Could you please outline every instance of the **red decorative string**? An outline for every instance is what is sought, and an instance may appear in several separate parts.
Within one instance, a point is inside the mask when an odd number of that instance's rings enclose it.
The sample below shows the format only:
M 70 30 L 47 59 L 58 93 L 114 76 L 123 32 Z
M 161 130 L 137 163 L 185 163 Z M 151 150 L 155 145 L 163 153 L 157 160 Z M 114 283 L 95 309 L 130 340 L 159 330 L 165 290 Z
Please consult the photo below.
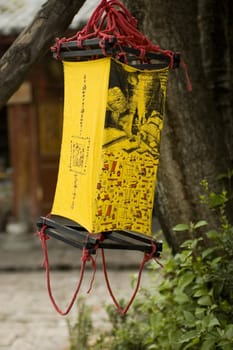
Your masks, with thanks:
M 125 58 L 127 57 L 123 53 L 122 47 L 126 46 L 140 50 L 140 59 L 142 63 L 148 63 L 148 59 L 146 57 L 146 52 L 153 52 L 162 54 L 168 57 L 170 61 L 169 66 L 171 70 L 174 66 L 174 51 L 161 49 L 159 45 L 154 44 L 137 29 L 137 21 L 130 13 L 124 5 L 117 0 L 102 0 L 99 4 L 82 30 L 77 32 L 74 36 L 67 38 L 56 39 L 56 45 L 50 49 L 55 53 L 57 59 L 60 59 L 60 48 L 63 43 L 77 40 L 77 46 L 81 48 L 84 40 L 95 38 L 103 39 L 99 42 L 105 56 L 105 51 L 103 43 L 107 40 L 111 41 L 114 36 L 117 40 L 116 45 L 118 49 L 122 50 L 122 54 L 118 54 L 117 58 L 121 57 Z M 183 60 L 181 60 L 181 65 L 184 71 L 186 79 L 188 91 L 192 91 L 192 85 L 188 73 L 187 66 Z M 125 62 L 128 63 L 126 58 Z
M 87 293 L 91 291 L 95 276 L 96 272 L 96 261 L 98 253 L 98 244 L 95 246 L 96 254 L 95 260 L 87 249 L 84 246 L 81 261 L 82 261 L 79 280 L 78 282 L 72 298 L 65 311 L 62 311 L 58 305 L 53 295 L 51 286 L 50 273 L 50 266 L 49 262 L 47 245 L 46 241 L 50 238 L 45 232 L 46 224 L 43 224 L 41 230 L 35 234 L 40 237 L 44 258 L 43 262 L 43 266 L 46 270 L 46 278 L 48 293 L 53 306 L 58 313 L 63 316 L 67 315 L 70 311 L 76 299 L 82 284 L 83 279 L 85 270 L 86 262 L 89 261 L 91 262 L 93 273 Z M 152 240 L 152 250 L 150 254 L 144 252 L 144 256 L 139 268 L 137 282 L 131 297 L 127 305 L 123 309 L 120 305 L 113 293 L 108 276 L 106 263 L 104 249 L 101 247 L 103 268 L 106 283 L 108 291 L 119 313 L 123 315 L 126 314 L 133 302 L 139 289 L 141 281 L 142 272 L 145 264 L 152 259 L 155 259 L 156 247 L 155 243 Z M 99 242 L 102 242 L 105 238 L 103 234 L 99 234 Z
M 140 58 L 143 61 L 147 61 L 145 54 L 147 52 L 153 52 L 160 53 L 170 58 L 170 68 L 172 68 L 173 62 L 173 57 L 174 53 L 171 51 L 161 49 L 159 45 L 155 45 L 137 29 L 137 21 L 123 5 L 117 0 L 102 0 L 99 4 L 82 30 L 77 32 L 75 35 L 69 38 L 56 39 L 56 45 L 50 49 L 56 52 L 58 58 L 59 58 L 60 46 L 66 42 L 74 41 L 77 40 L 78 47 L 82 47 L 82 41 L 93 38 L 98 38 L 111 41 L 114 36 L 117 40 L 117 46 L 118 48 L 126 46 L 140 50 Z
M 152 252 L 149 254 L 144 252 L 144 256 L 142 261 L 140 265 L 137 280 L 136 285 L 133 292 L 131 297 L 128 303 L 125 307 L 121 307 L 112 290 L 108 276 L 106 263 L 104 249 L 101 249 L 102 255 L 103 270 L 108 291 L 118 311 L 121 315 L 125 315 L 129 309 L 133 302 L 136 296 L 140 286 L 143 269 L 145 264 L 152 259 L 154 259 L 154 256 L 156 252 L 156 246 L 154 242 L 152 240 Z
M 181 59 L 180 63 L 184 71 L 186 79 L 188 91 L 191 92 L 192 90 L 192 84 L 188 73 L 187 64 L 183 61 L 185 60 Z
M 93 275 L 91 281 L 90 286 L 87 292 L 88 293 L 90 292 L 94 280 L 96 269 L 96 264 L 95 260 L 90 254 L 88 250 L 89 249 L 83 248 L 83 253 L 81 259 L 82 262 L 81 267 L 79 280 L 72 298 L 68 306 L 65 311 L 62 311 L 58 305 L 53 295 L 51 286 L 50 275 L 50 268 L 48 254 L 47 244 L 46 242 L 49 238 L 49 236 L 45 233 L 46 225 L 43 225 L 41 229 L 36 235 L 40 237 L 41 242 L 44 256 L 43 266 L 45 267 L 46 271 L 46 278 L 48 293 L 53 306 L 58 313 L 63 316 L 67 315 L 73 306 L 79 292 L 80 288 L 81 287 L 84 275 L 86 263 L 87 261 L 91 261 L 93 270 Z

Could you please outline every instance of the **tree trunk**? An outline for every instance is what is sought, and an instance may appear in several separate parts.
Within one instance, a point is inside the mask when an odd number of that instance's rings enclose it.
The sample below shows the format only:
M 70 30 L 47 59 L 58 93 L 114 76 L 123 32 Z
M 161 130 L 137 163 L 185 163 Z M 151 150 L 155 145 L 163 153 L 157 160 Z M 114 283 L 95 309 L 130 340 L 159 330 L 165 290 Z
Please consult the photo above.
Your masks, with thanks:
M 233 108 L 232 104 L 233 100 L 232 89 L 233 78 L 232 73 L 233 60 L 232 56 L 233 40 L 233 35 L 232 31 L 233 27 L 232 23 L 233 9 L 233 4 L 231 0 L 227 0 L 220 2 L 216 0 L 198 0 L 198 14 L 199 12 L 198 23 L 199 28 L 203 68 L 207 84 L 208 89 L 211 93 L 218 117 L 222 121 L 222 126 L 225 131 L 225 138 L 228 149 L 229 156 L 233 161 Z
M 201 189 L 200 183 L 203 178 L 207 179 L 212 190 L 217 188 L 217 176 L 232 167 L 233 132 L 232 121 L 232 51 L 229 46 L 232 41 L 232 35 L 230 30 L 232 14 L 232 1 L 202 0 L 196 2 L 152 0 L 144 0 L 144 6 L 140 5 L 143 19 L 143 31 L 154 43 L 158 43 L 162 48 L 180 51 L 184 60 L 188 63 L 189 72 L 193 87 L 193 93 L 188 93 L 184 73 L 181 69 L 170 72 L 170 79 L 168 84 L 167 109 L 161 147 L 161 156 L 158 179 L 157 193 L 156 214 L 159 218 L 164 234 L 174 252 L 178 251 L 180 244 L 189 234 L 174 233 L 172 227 L 178 223 L 207 219 L 209 223 L 214 225 L 216 221 L 215 215 L 200 205 L 199 196 Z M 129 0 L 127 3 L 129 10 L 135 11 L 135 1 Z
M 67 28 L 75 15 L 83 4 L 85 0 L 50 0 L 45 4 L 37 14 L 30 26 L 27 27 L 18 37 L 0 61 L 0 109 L 5 104 L 11 95 L 15 92 L 22 82 L 33 64 L 43 55 L 47 52 L 49 47 L 53 42 L 54 38 L 60 36 Z

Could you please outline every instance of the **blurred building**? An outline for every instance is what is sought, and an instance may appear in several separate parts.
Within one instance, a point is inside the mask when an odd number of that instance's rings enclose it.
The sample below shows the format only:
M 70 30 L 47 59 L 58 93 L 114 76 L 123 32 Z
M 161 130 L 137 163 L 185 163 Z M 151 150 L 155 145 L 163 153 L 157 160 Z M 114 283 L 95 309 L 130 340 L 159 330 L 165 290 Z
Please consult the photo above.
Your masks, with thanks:
M 0 230 L 4 231 L 7 221 L 12 220 L 23 222 L 33 226 L 38 216 L 48 214 L 51 209 L 55 188 L 57 175 L 61 140 L 63 107 L 63 79 L 61 63 L 53 60 L 48 47 L 48 55 L 34 66 L 19 89 L 10 99 L 5 107 L 0 110 Z M 14 0 L 7 2 L 0 0 L 0 58 L 9 47 L 23 28 L 29 24 L 45 0 Z M 84 5 L 72 23 L 72 29 L 80 27 L 82 21 L 85 22 L 88 16 L 99 1 L 89 0 Z

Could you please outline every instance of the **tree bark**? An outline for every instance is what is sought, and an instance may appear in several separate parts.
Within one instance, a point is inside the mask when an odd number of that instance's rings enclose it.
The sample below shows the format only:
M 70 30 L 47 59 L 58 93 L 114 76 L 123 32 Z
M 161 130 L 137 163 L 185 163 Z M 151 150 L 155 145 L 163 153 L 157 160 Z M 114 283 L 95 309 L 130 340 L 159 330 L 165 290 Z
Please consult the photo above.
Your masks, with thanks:
M 171 229 L 178 223 L 195 221 L 206 218 L 210 224 L 215 225 L 216 219 L 214 214 L 200 205 L 199 196 L 201 189 L 200 183 L 203 178 L 207 179 L 212 189 L 217 189 L 217 176 L 232 167 L 233 132 L 232 123 L 232 64 L 230 42 L 232 43 L 232 35 L 230 29 L 230 14 L 232 14 L 232 4 L 230 0 L 220 3 L 216 0 L 202 0 L 195 2 L 152 0 L 145 0 L 141 10 L 144 14 L 143 31 L 154 43 L 158 43 L 162 48 L 176 50 L 181 52 L 184 60 L 188 63 L 189 71 L 193 87 L 193 93 L 188 93 L 182 68 L 171 72 L 168 85 L 167 104 L 167 111 L 165 119 L 165 125 L 162 137 L 161 156 L 158 178 L 157 197 L 155 211 L 160 221 L 165 236 L 174 252 L 178 251 L 181 242 L 188 237 L 188 233 L 177 234 Z M 135 5 L 133 0 L 127 0 L 128 7 L 133 10 Z
M 18 88 L 24 79 L 26 75 L 32 66 L 41 56 L 46 54 L 50 45 L 53 43 L 54 38 L 60 36 L 67 28 L 75 15 L 84 3 L 84 0 L 48 0 L 42 7 L 32 22 L 18 37 L 12 45 L 0 60 L 0 109 L 6 103 L 9 98 Z
M 227 0 L 220 2 L 216 0 L 198 0 L 198 24 L 200 33 L 201 53 L 202 55 L 203 69 L 207 84 L 208 89 L 211 93 L 219 118 L 223 122 L 222 126 L 225 131 L 225 136 L 228 150 L 231 160 L 233 160 L 233 121 L 232 114 L 233 110 L 232 102 L 233 98 L 232 91 L 232 69 L 233 65 L 232 50 L 233 36 L 232 31 L 233 27 L 232 22 L 233 8 L 233 4 L 231 0 Z

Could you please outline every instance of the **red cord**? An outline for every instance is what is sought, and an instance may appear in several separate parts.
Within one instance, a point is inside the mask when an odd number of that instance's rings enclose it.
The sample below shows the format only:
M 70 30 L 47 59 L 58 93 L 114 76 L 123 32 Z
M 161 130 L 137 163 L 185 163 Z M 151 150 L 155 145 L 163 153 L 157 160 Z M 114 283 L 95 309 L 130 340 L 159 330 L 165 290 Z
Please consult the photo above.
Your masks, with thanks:
M 137 29 L 137 21 L 130 13 L 124 5 L 117 0 L 102 0 L 99 4 L 82 30 L 77 32 L 74 36 L 67 38 L 56 39 L 56 44 L 50 49 L 56 53 L 56 58 L 60 59 L 60 48 L 63 43 L 77 40 L 78 47 L 82 47 L 83 40 L 94 38 L 101 38 L 101 47 L 104 53 L 104 41 L 109 40 L 114 36 L 117 40 L 116 47 L 122 51 L 122 55 L 118 54 L 118 56 L 125 58 L 127 57 L 123 53 L 122 47 L 126 46 L 140 50 L 140 57 L 141 63 L 148 63 L 148 59 L 146 57 L 146 52 L 154 52 L 162 54 L 166 56 L 170 59 L 169 68 L 172 69 L 174 62 L 174 51 L 166 50 L 161 49 L 159 45 L 154 44 Z M 188 91 L 192 92 L 192 87 L 185 62 L 181 60 L 181 65 L 184 71 L 186 79 Z M 126 58 L 125 62 L 128 63 Z
M 82 261 L 79 280 L 76 287 L 74 294 L 68 306 L 65 311 L 62 311 L 55 300 L 55 299 L 52 292 L 50 278 L 50 268 L 48 255 L 48 251 L 46 241 L 49 237 L 44 231 L 47 225 L 43 225 L 41 229 L 37 234 L 40 238 L 42 246 L 44 257 L 43 266 L 45 267 L 46 271 L 46 278 L 48 293 L 53 306 L 58 313 L 63 316 L 67 315 L 73 306 L 79 292 L 83 279 L 85 270 L 85 266 L 87 261 L 91 261 L 92 262 L 93 274 L 91 281 L 90 286 L 87 292 L 88 293 L 90 292 L 94 280 L 96 269 L 96 263 L 94 258 L 90 255 L 88 250 L 85 248 L 83 248 L 83 254 L 81 260 Z
M 113 293 L 108 276 L 106 264 L 104 249 L 101 249 L 102 255 L 103 270 L 108 291 L 118 311 L 121 315 L 125 315 L 129 309 L 133 302 L 136 296 L 140 286 L 141 279 L 142 273 L 145 263 L 154 258 L 154 255 L 156 251 L 156 246 L 154 242 L 152 240 L 152 252 L 149 254 L 145 253 L 142 261 L 140 265 L 137 280 L 136 285 L 133 292 L 131 297 L 128 303 L 125 307 L 122 308 Z
M 184 62 L 185 61 L 181 59 L 180 63 L 184 71 L 186 79 L 188 91 L 191 92 L 192 90 L 192 85 L 188 72 L 187 64 Z
M 89 261 L 90 259 L 92 263 L 92 267 L 93 271 L 92 276 L 89 287 L 86 293 L 89 294 L 91 292 L 93 284 L 95 279 L 96 271 L 96 262 L 98 254 L 98 246 L 96 246 L 96 253 L 95 260 L 89 253 Z
M 137 21 L 124 6 L 124 5 L 117 0 L 102 0 L 99 4 L 82 30 L 77 32 L 75 35 L 69 38 L 63 38 L 59 40 L 56 40 L 56 45 L 50 49 L 56 52 L 58 59 L 59 57 L 60 47 L 62 43 L 77 40 L 78 47 L 81 47 L 84 40 L 92 38 L 98 38 L 106 40 L 110 39 L 114 36 L 117 40 L 117 45 L 119 49 L 122 46 L 128 46 L 137 49 L 141 52 L 157 52 L 165 55 L 170 58 L 170 68 L 172 68 L 173 58 L 174 53 L 172 51 L 160 49 L 159 45 L 155 45 L 137 29 Z M 143 60 L 146 59 L 144 54 Z
M 45 233 L 46 225 L 45 223 L 37 234 L 40 238 L 42 246 L 44 257 L 43 265 L 46 270 L 46 278 L 48 293 L 53 306 L 58 313 L 63 316 L 67 315 L 70 311 L 76 299 L 83 281 L 84 274 L 85 270 L 85 266 L 87 261 L 91 261 L 93 270 L 93 273 L 89 288 L 87 292 L 88 293 L 91 291 L 95 276 L 96 270 L 96 261 L 98 250 L 98 246 L 96 246 L 96 258 L 94 259 L 86 248 L 83 248 L 83 253 L 81 259 L 82 262 L 81 267 L 79 280 L 72 298 L 68 306 L 65 311 L 62 311 L 58 305 L 53 295 L 51 286 L 50 275 L 50 268 L 48 254 L 47 244 L 46 242 L 50 237 Z M 156 250 L 156 245 L 152 240 L 152 250 L 150 254 L 145 253 L 142 261 L 140 265 L 138 275 L 137 282 L 131 297 L 127 305 L 123 309 L 120 305 L 113 293 L 108 276 L 106 263 L 104 250 L 105 249 L 101 248 L 103 268 L 106 283 L 108 291 L 116 307 L 120 314 L 125 315 L 129 309 L 133 302 L 139 289 L 141 280 L 142 273 L 145 263 L 154 258 Z M 99 236 L 100 241 L 104 240 L 104 235 Z

